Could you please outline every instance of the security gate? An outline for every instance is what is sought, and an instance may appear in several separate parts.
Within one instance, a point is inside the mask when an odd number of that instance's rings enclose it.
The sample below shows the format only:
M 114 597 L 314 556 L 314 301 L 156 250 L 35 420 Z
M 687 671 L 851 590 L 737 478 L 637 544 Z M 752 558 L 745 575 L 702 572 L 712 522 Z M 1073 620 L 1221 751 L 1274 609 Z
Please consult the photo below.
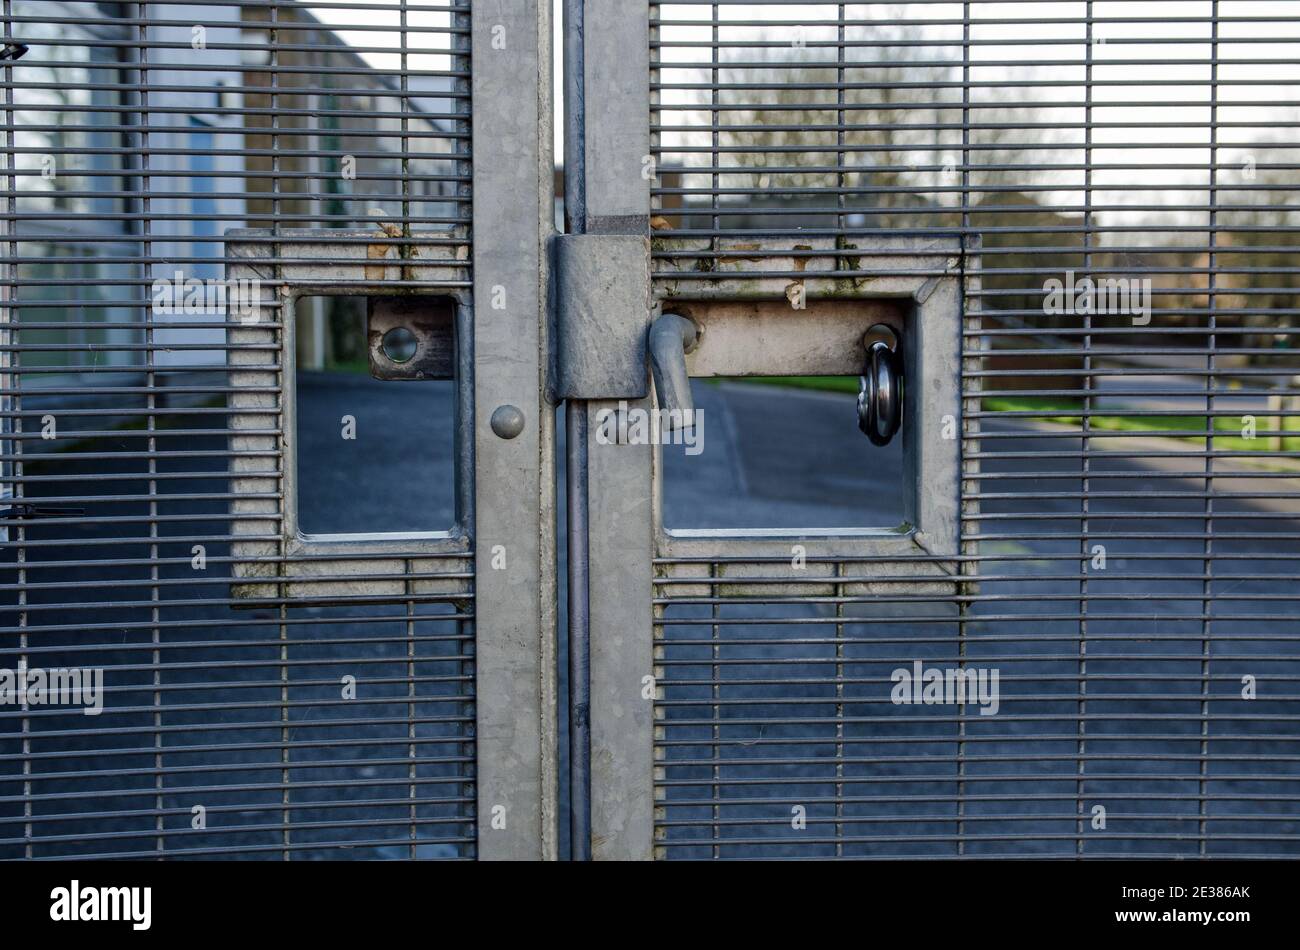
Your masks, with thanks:
M 554 858 L 563 814 L 576 858 L 1296 856 L 1300 422 L 1295 351 L 1297 17 L 1287 4 L 1221 0 L 843 3 L 574 0 L 564 3 L 563 176 L 552 154 L 552 12 L 545 0 L 351 3 L 238 0 L 145 3 L 3 0 L 5 234 L 0 381 L 4 502 L 0 707 L 0 857 Z M 553 234 L 561 176 L 567 234 Z M 562 457 L 553 410 L 567 403 Z
M 6 857 L 539 858 L 553 848 L 554 767 L 541 736 L 551 734 L 553 608 L 551 423 L 541 398 L 546 360 L 543 248 L 551 217 L 549 18 L 532 4 L 219 2 L 95 3 L 4 2 L 5 186 L 4 417 L 6 596 L 2 647 L 7 671 L 69 670 L 103 678 L 97 715 L 12 692 L 0 712 L 0 855 Z
M 598 418 L 650 407 L 634 401 L 590 407 L 592 824 L 595 854 L 613 857 L 1294 857 L 1297 848 L 1296 613 L 1295 266 L 1295 12 L 1289 5 L 1238 3 L 684 3 L 650 3 L 648 83 L 626 31 L 637 4 L 600 26 L 588 4 L 588 85 L 623 91 L 624 114 L 649 113 L 650 220 L 652 321 L 674 315 L 654 367 L 659 402 L 683 408 L 687 374 L 703 424 L 698 455 L 663 435 L 653 447 L 597 438 Z M 852 388 L 869 411 L 888 394 L 871 330 L 884 324 L 896 334 L 903 409 L 894 444 L 874 449 L 855 424 Z M 624 186 L 639 139 L 587 130 L 586 175 Z M 591 73 L 592 38 L 599 49 L 619 46 Z

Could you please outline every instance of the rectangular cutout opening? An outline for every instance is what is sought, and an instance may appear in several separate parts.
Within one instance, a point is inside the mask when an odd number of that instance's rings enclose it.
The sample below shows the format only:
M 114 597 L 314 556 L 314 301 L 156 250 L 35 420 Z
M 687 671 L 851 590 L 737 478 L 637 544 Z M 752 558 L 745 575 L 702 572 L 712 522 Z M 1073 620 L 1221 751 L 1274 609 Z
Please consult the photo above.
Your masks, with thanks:
M 858 376 L 765 376 L 692 379 L 692 389 L 699 422 L 679 443 L 661 446 L 661 495 L 663 527 L 669 531 L 694 530 L 898 530 L 904 528 L 908 507 L 902 434 L 884 447 L 875 447 L 857 426 Z
M 377 379 L 371 351 L 373 300 L 365 296 L 303 295 L 293 302 L 296 359 L 293 433 L 297 532 L 306 536 L 422 534 L 452 530 L 457 521 L 457 422 L 459 415 L 455 352 L 439 361 L 447 371 L 435 378 L 403 379 L 399 374 Z M 403 308 L 379 307 L 390 324 L 393 312 L 432 313 L 434 325 L 454 323 L 455 302 L 447 297 L 403 297 Z M 423 345 L 387 326 L 388 346 L 395 365 L 422 358 Z

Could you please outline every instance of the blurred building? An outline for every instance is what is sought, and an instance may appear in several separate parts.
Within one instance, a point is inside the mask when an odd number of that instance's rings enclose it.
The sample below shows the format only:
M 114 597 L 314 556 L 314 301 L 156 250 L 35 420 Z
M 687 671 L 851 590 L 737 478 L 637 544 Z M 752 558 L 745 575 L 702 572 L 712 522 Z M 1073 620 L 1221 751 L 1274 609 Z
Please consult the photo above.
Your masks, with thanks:
M 165 386 L 173 372 L 221 361 L 223 331 L 220 314 L 150 314 L 150 283 L 179 274 L 204 281 L 223 277 L 224 232 L 241 227 L 347 228 L 388 218 L 416 230 L 453 228 L 458 207 L 440 198 L 457 194 L 454 153 L 468 150 L 468 140 L 448 136 L 458 125 L 446 77 L 426 77 L 377 68 L 303 8 L 229 5 L 92 3 L 67 0 L 14 0 L 15 39 L 29 48 L 14 67 L 24 81 L 14 90 L 16 221 L 9 224 L 22 292 L 12 317 L 22 328 L 23 347 L 51 346 L 22 354 L 24 369 L 47 368 L 23 385 L 53 391 L 75 384 L 128 385 L 146 355 L 137 348 L 147 318 L 155 322 L 153 364 Z M 329 357 L 328 321 L 317 302 L 312 332 L 303 333 L 306 365 L 318 365 Z M 376 47 L 397 34 L 365 33 Z M 98 324 L 74 329 L 59 327 L 65 322 Z M 141 100 L 142 75 L 148 79 L 147 101 Z

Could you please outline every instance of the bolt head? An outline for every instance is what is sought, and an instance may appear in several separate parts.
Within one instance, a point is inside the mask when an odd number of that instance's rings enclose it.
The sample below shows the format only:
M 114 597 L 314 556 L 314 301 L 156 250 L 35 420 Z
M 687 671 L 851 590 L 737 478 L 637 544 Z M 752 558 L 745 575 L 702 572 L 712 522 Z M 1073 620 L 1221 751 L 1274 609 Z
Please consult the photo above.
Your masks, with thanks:
M 523 412 L 513 405 L 502 405 L 495 410 L 490 419 L 490 424 L 494 433 L 503 439 L 514 439 L 524 430 L 525 418 Z

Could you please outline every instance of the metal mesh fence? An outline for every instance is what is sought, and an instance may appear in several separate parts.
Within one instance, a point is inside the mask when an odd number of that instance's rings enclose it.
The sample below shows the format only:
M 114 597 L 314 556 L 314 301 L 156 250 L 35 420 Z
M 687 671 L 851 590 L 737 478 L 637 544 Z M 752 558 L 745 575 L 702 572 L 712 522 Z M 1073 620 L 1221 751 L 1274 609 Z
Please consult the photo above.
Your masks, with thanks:
M 897 276 L 948 277 L 953 238 L 962 246 L 961 383 L 961 553 L 913 560 L 955 576 L 920 581 L 896 558 L 814 557 L 798 579 L 743 551 L 656 557 L 656 843 L 660 857 L 1293 857 L 1297 854 L 1300 387 L 1295 348 L 1300 13 L 1281 0 L 992 0 L 846 3 L 688 1 L 650 4 L 654 256 L 661 286 L 743 279 L 792 281 L 826 270 L 860 288 Z M 411 421 L 451 417 L 454 392 L 429 390 L 425 403 L 368 382 L 340 295 L 385 291 L 467 294 L 471 267 L 468 3 L 207 1 L 144 3 L 2 1 L 4 247 L 0 280 L 0 671 L 103 671 L 98 715 L 25 696 L 0 703 L 0 856 L 470 857 L 475 853 L 473 552 L 295 556 L 285 519 L 361 530 L 381 502 L 424 506 L 396 465 L 362 480 L 340 451 L 380 452 Z M 897 702 L 897 673 L 916 669 L 998 675 L 997 707 Z M 250 326 L 220 300 L 232 230 L 256 258 L 261 312 Z M 287 444 L 313 473 L 311 496 L 286 492 Z M 341 450 L 330 429 L 349 417 L 365 436 Z M 277 361 L 292 326 L 297 378 Z
M 797 281 L 818 265 L 868 285 L 889 272 L 862 268 L 857 243 L 907 232 L 963 239 L 962 391 L 961 582 L 918 590 L 889 565 L 834 558 L 812 565 L 801 590 L 729 583 L 755 557 L 657 558 L 657 848 L 661 857 L 1294 857 L 1297 853 L 1300 506 L 1300 410 L 1296 340 L 1298 16 L 1293 4 L 1266 2 L 732 2 L 651 3 L 654 255 L 661 279 L 711 281 L 721 269 Z M 896 670 L 998 671 L 1000 706 L 900 704 L 891 699 Z
M 223 856 L 285 859 L 473 856 L 474 753 L 472 559 L 350 558 L 351 571 L 396 584 L 396 595 L 336 584 L 327 593 L 288 595 L 304 568 L 282 549 L 288 374 L 277 357 L 294 302 L 287 279 L 313 241 L 316 267 L 407 260 L 414 248 L 446 248 L 446 265 L 382 275 L 392 288 L 438 292 L 468 287 L 470 146 L 468 3 L 191 2 L 95 3 L 3 0 L 3 30 L 3 354 L 0 666 L 13 670 L 102 668 L 102 712 L 28 702 L 0 705 L 0 857 Z M 386 391 L 362 386 L 329 313 L 314 311 L 313 335 L 298 335 L 298 365 L 315 369 L 320 412 L 335 425 L 343 413 L 371 435 L 404 424 Z M 231 332 L 242 320 L 218 298 L 229 229 L 261 248 L 263 306 L 254 334 Z M 402 485 L 349 483 L 345 474 L 310 502 L 326 513 L 400 493 Z M 231 585 L 236 560 L 267 583 L 250 594 Z M 231 470 L 258 489 L 237 505 Z M 365 293 L 346 278 L 316 293 Z M 235 543 L 270 545 L 257 555 L 236 554 Z M 322 253 L 319 236 L 347 231 Z

